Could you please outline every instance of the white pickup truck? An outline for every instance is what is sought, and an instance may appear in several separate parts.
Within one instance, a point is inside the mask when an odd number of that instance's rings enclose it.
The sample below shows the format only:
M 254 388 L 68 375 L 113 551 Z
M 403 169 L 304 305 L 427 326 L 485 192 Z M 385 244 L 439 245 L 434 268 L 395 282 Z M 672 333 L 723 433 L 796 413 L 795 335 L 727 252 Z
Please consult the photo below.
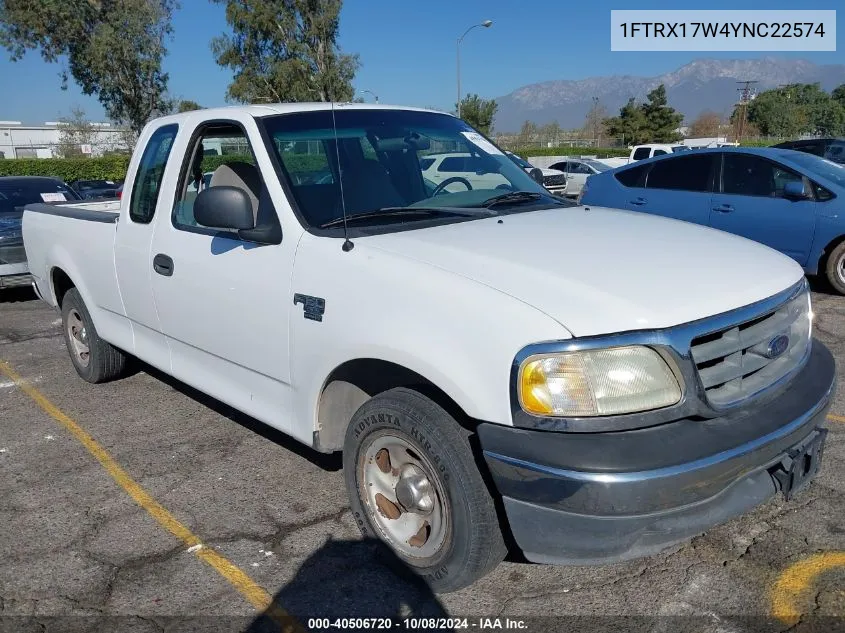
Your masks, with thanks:
M 494 568 L 506 553 L 506 536 L 533 562 L 589 564 L 649 555 L 761 504 L 778 492 L 790 497 L 814 476 L 820 463 L 835 370 L 831 352 L 812 338 L 810 297 L 803 272 L 791 259 L 752 241 L 695 225 L 645 214 L 576 205 L 552 196 L 486 138 L 452 115 L 425 110 L 360 104 L 281 104 L 202 110 L 156 119 L 141 134 L 120 202 L 27 205 L 22 222 L 26 252 L 39 297 L 60 310 L 72 366 L 89 383 L 118 378 L 131 355 L 323 452 L 342 451 L 351 509 L 363 535 L 384 540 L 402 561 L 439 591 L 458 590 Z M 445 181 L 426 189 L 418 158 L 435 146 L 476 156 L 478 181 L 470 173 L 456 180 L 465 190 L 447 191 Z M 224 147 L 221 156 L 204 157 L 203 145 Z M 508 184 L 490 185 L 485 172 L 498 172 Z

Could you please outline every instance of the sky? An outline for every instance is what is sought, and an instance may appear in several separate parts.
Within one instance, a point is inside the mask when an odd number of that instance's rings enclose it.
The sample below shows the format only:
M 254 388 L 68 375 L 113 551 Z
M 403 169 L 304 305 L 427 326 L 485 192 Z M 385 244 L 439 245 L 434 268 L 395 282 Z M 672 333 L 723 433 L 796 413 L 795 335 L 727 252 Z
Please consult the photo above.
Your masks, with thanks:
M 751 58 L 769 56 L 799 58 L 822 64 L 845 63 L 845 7 L 840 0 L 811 0 L 804 9 L 837 9 L 838 52 L 792 53 L 610 52 L 610 9 L 795 9 L 804 6 L 791 0 L 638 0 L 634 3 L 606 0 L 345 0 L 341 15 L 339 41 L 342 52 L 359 54 L 361 65 L 354 82 L 357 91 L 369 90 L 378 95 L 381 102 L 453 110 L 456 97 L 456 39 L 470 26 L 490 18 L 492 27 L 473 29 L 461 46 L 462 94 L 473 92 L 487 98 L 502 96 L 521 86 L 542 81 L 622 74 L 653 76 L 668 72 L 698 58 Z M 170 76 L 169 89 L 174 97 L 194 100 L 204 106 L 226 105 L 225 92 L 233 73 L 216 65 L 210 49 L 210 39 L 227 31 L 224 6 L 204 0 L 181 0 L 181 7 L 174 16 L 174 33 L 164 65 Z M 11 63 L 7 52 L 0 49 L 0 84 L 4 87 L 0 101 L 0 120 L 16 120 L 35 124 L 67 116 L 74 107 L 82 107 L 90 120 L 106 120 L 97 98 L 83 95 L 72 82 L 66 91 L 60 90 L 59 65 L 42 62 L 39 52 L 30 51 L 22 61 Z M 360 93 L 368 101 L 372 99 L 371 93 Z

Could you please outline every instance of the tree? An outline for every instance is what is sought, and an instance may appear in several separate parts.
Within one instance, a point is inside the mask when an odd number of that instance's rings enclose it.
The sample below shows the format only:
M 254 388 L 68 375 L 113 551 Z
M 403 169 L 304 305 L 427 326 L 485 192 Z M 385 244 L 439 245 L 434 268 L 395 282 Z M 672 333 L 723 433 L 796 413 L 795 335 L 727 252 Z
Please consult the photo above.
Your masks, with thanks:
M 70 116 L 61 118 L 59 126 L 59 140 L 55 151 L 61 158 L 80 157 L 84 156 L 81 145 L 89 145 L 93 148 L 97 143 L 97 128 L 87 120 L 85 112 L 81 107 L 73 107 Z
M 647 94 L 647 102 L 638 105 L 633 97 L 621 108 L 619 116 L 604 120 L 610 135 L 623 137 L 625 142 L 634 145 L 650 142 L 669 143 L 679 140 L 681 136 L 678 129 L 683 119 L 682 115 L 669 106 L 664 85 L 660 85 Z
M 179 100 L 176 106 L 176 111 L 180 113 L 197 110 L 203 109 L 203 107 L 196 102 L 192 100 Z
M 563 132 L 562 128 L 556 120 L 540 127 L 537 131 L 538 134 L 541 139 L 546 142 L 553 142 L 556 144 Z
M 523 146 L 528 145 L 536 137 L 538 130 L 537 126 L 534 122 L 526 120 L 522 125 L 518 137 L 518 145 Z
M 837 135 L 845 134 L 845 105 L 838 97 L 845 99 L 845 86 L 841 86 L 829 94 L 822 90 L 819 84 L 792 84 L 761 92 L 748 106 L 748 120 L 756 125 L 764 135 L 780 137 L 793 137 L 803 134 Z M 738 111 L 734 111 L 734 118 L 739 115 Z
M 273 101 L 282 102 L 313 101 L 350 101 L 354 96 L 352 81 L 359 66 L 358 55 L 341 54 L 337 44 L 341 0 L 213 0 L 226 6 L 226 17 L 233 33 L 215 38 L 211 45 L 217 64 L 233 69 L 234 77 L 227 91 L 227 98 L 239 102 Z
M 695 137 L 714 137 L 719 136 L 722 123 L 722 118 L 718 113 L 711 111 L 704 111 L 694 120 L 690 126 L 690 136 Z
M 838 100 L 830 99 L 814 112 L 814 121 L 815 133 L 821 136 L 838 136 L 845 135 L 845 105 L 839 103 Z
M 683 115 L 677 112 L 669 106 L 664 84 L 660 85 L 647 94 L 647 102 L 641 106 L 647 122 L 647 129 L 651 132 L 651 141 L 661 143 L 670 143 L 680 140 L 681 136 L 678 130 L 683 120 Z
M 845 108 L 845 84 L 841 84 L 836 88 L 832 91 L 831 96 L 832 99 L 840 103 Z
M 169 109 L 166 97 L 168 75 L 162 71 L 161 65 L 166 52 L 165 43 L 171 32 L 171 17 L 177 0 L 111 0 L 107 1 L 27 0 L 3 0 L 0 4 L 0 44 L 8 50 L 13 61 L 20 60 L 27 50 L 40 50 L 43 59 L 48 62 L 67 61 L 60 74 L 63 89 L 67 88 L 68 76 L 72 77 L 86 95 L 96 95 L 110 119 L 126 123 L 137 133 L 150 118 Z
M 607 129 L 606 122 L 608 118 L 608 112 L 606 108 L 600 101 L 598 97 L 593 97 L 591 106 L 586 115 L 583 129 L 585 136 L 589 139 L 595 140 L 597 147 L 601 145 L 601 137 L 607 135 Z
M 498 105 L 495 100 L 486 100 L 481 98 L 476 94 L 470 94 L 463 98 L 460 105 L 461 118 L 475 128 L 484 134 L 489 136 L 492 131 L 494 118 Z
M 628 102 L 621 108 L 619 116 L 605 119 L 604 123 L 609 134 L 615 137 L 621 137 L 626 143 L 635 145 L 645 143 L 651 140 L 651 132 L 648 128 L 648 123 L 643 108 L 637 104 L 634 98 L 630 98 Z

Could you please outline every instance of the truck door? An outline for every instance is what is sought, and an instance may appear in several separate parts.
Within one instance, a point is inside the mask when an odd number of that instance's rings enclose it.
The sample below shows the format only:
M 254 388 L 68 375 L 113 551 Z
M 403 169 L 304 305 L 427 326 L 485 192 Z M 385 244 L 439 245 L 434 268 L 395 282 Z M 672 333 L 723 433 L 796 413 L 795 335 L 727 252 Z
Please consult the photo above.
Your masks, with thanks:
M 151 286 L 152 266 L 151 244 L 154 231 L 154 219 L 158 209 L 171 207 L 175 183 L 168 183 L 169 171 L 167 166 L 178 128 L 177 124 L 167 124 L 152 130 L 147 137 L 139 139 L 138 148 L 144 147 L 134 172 L 130 168 L 124 191 L 124 207 L 129 210 L 121 215 L 114 241 L 115 268 L 123 306 L 132 327 L 134 349 L 128 350 L 152 365 L 166 371 L 170 369 L 170 355 L 156 310 Z
M 206 188 L 234 186 L 246 191 L 259 218 L 271 214 L 278 223 L 276 211 L 286 200 L 277 179 L 272 180 L 277 192 L 270 194 L 261 173 L 273 173 L 270 160 L 261 141 L 254 121 L 250 116 L 234 114 L 231 120 L 201 123 L 194 131 L 175 171 L 179 171 L 173 204 L 158 218 L 153 244 L 153 289 L 156 307 L 171 351 L 172 373 L 177 378 L 279 429 L 290 429 L 290 375 L 288 341 L 288 321 L 292 303 L 290 281 L 297 235 L 284 235 L 280 245 L 263 245 L 240 239 L 237 232 L 199 226 L 193 214 L 194 199 Z M 223 156 L 204 156 L 204 147 L 221 145 Z

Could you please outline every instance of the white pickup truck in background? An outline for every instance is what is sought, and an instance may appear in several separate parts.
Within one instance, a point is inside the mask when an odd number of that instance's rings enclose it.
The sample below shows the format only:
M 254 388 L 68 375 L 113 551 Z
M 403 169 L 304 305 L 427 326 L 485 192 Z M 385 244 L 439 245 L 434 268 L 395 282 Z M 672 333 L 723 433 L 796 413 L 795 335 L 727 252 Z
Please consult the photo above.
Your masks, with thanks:
M 749 510 L 779 492 L 789 497 L 811 480 L 818 469 L 834 382 L 834 358 L 812 335 L 810 295 L 800 266 L 761 244 L 699 226 L 645 214 L 574 205 L 551 195 L 492 143 L 452 115 L 417 109 L 361 104 L 282 104 L 199 110 L 154 120 L 141 134 L 119 202 L 27 205 L 23 218 L 24 245 L 39 296 L 59 311 L 73 367 L 89 383 L 117 379 L 131 355 L 322 452 L 341 451 L 352 513 L 363 535 L 381 539 L 437 592 L 464 587 L 495 567 L 506 553 L 504 533 L 534 562 L 590 564 L 648 555 Z M 474 156 L 473 171 L 427 186 L 419 159 L 439 147 Z M 207 157 L 203 146 L 223 147 L 222 156 Z

